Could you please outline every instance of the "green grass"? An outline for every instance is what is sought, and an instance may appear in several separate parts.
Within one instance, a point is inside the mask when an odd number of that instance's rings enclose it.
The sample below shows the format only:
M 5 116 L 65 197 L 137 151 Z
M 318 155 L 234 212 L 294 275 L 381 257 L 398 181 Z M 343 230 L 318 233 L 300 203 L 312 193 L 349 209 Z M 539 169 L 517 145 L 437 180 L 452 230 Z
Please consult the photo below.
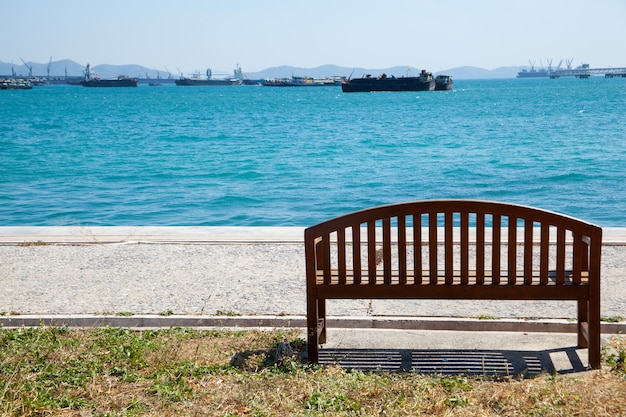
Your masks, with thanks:
M 298 338 L 298 331 L 203 331 L 179 328 L 137 331 L 119 328 L 77 329 L 43 327 L 34 329 L 0 330 L 0 416 L 186 416 L 191 415 L 214 416 L 354 416 L 387 415 L 507 416 L 620 415 L 626 410 L 626 339 L 614 338 L 610 349 L 605 349 L 603 370 L 568 375 L 544 375 L 531 379 L 428 375 L 408 373 L 363 372 L 303 363 L 297 354 L 304 349 L 304 341 Z
M 240 316 L 242 315 L 238 313 L 231 310 L 217 310 L 216 313 L 217 316 L 224 316 L 233 317 Z
M 618 322 L 626 321 L 626 317 L 625 319 L 623 316 L 616 315 L 618 316 L 602 317 L 601 316 L 601 320 L 602 322 L 615 323 L 620 323 Z

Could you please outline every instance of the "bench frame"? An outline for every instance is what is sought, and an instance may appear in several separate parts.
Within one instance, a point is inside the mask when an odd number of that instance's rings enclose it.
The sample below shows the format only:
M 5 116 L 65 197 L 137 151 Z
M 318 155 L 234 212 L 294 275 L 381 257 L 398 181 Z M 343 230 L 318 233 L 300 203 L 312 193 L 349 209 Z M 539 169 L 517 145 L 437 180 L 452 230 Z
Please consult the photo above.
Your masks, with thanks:
M 588 348 L 589 366 L 595 369 L 600 368 L 600 272 L 602 229 L 592 224 L 553 212 L 515 204 L 473 200 L 432 200 L 402 203 L 376 207 L 348 214 L 320 223 L 305 230 L 307 300 L 308 360 L 314 362 L 319 361 L 319 344 L 326 343 L 326 299 L 479 299 L 502 300 L 572 300 L 577 302 L 578 347 Z

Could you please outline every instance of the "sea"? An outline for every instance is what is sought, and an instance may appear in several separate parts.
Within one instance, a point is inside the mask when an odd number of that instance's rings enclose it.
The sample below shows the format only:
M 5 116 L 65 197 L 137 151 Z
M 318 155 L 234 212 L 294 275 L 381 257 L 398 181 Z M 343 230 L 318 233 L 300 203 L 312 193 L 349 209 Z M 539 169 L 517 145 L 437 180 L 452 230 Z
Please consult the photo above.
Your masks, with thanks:
M 415 200 L 453 198 L 503 201 L 534 206 L 570 215 L 606 227 L 626 227 L 626 78 L 593 78 L 456 80 L 452 91 L 367 93 L 342 93 L 341 87 L 302 87 L 226 86 L 180 87 L 166 84 L 157 87 L 140 84 L 137 88 L 88 88 L 66 85 L 44 86 L 22 91 L 0 91 L 0 226 L 308 226 L 339 215 L 378 205 Z

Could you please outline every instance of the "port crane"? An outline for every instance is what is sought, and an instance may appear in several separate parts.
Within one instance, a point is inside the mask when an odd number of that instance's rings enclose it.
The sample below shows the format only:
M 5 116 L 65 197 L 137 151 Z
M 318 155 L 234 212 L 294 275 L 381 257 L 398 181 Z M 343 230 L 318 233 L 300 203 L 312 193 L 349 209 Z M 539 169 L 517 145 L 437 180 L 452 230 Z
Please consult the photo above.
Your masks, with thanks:
M 33 75 L 32 73 L 33 69 L 32 65 L 30 66 L 21 58 L 20 58 L 24 65 L 29 71 L 29 76 L 31 79 Z

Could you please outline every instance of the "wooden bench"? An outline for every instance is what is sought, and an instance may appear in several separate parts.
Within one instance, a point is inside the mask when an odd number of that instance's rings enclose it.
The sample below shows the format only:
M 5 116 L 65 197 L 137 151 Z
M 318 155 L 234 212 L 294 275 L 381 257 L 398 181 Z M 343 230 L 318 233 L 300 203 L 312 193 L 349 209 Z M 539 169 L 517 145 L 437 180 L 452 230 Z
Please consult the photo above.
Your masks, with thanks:
M 501 300 L 577 300 L 578 346 L 588 348 L 589 366 L 596 369 L 600 367 L 600 268 L 602 228 L 568 216 L 530 207 L 496 202 L 465 200 L 434 200 L 403 203 L 371 208 L 345 215 L 320 223 L 305 230 L 307 301 L 308 359 L 316 363 L 319 358 L 319 344 L 326 343 L 326 299 L 478 299 Z

